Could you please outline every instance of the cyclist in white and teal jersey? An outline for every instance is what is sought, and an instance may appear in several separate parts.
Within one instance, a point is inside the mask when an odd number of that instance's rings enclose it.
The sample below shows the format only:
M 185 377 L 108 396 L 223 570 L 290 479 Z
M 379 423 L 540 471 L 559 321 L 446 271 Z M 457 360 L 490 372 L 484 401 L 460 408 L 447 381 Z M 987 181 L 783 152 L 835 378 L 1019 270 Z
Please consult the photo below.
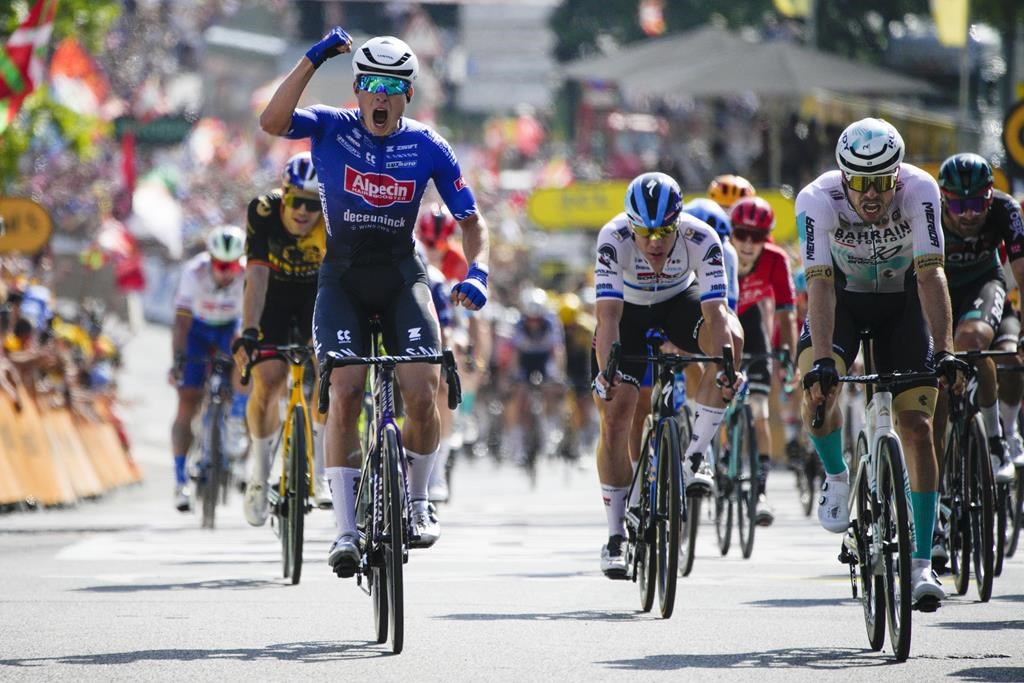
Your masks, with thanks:
M 817 513 L 823 528 L 836 533 L 845 533 L 849 523 L 849 474 L 842 456 L 841 431 L 842 417 L 836 402 L 837 378 L 853 362 L 858 351 L 860 330 L 872 330 L 878 372 L 939 369 L 951 380 L 960 381 L 965 364 L 953 355 L 951 310 L 945 274 L 938 185 L 932 177 L 915 166 L 903 163 L 904 143 L 896 128 L 883 120 L 867 118 L 847 126 L 837 143 L 836 154 L 839 170 L 824 173 L 800 192 L 796 202 L 797 223 L 808 287 L 808 314 L 797 350 L 805 387 L 803 410 L 804 423 L 827 472 Z M 931 541 L 937 500 L 938 472 L 931 423 L 938 388 L 933 380 L 903 386 L 894 398 L 893 408 L 897 415 L 897 428 L 907 456 L 916 540 L 912 568 L 913 602 L 937 604 L 945 595 L 931 569 Z M 827 408 L 824 422 L 818 429 L 810 426 L 816 407 L 824 402 Z

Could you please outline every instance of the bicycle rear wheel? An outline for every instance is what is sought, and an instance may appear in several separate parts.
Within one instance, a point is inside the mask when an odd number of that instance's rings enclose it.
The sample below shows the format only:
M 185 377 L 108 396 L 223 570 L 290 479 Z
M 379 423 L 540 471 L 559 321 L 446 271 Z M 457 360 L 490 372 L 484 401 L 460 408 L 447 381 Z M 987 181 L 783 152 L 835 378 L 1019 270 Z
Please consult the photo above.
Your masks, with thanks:
M 208 407 L 206 431 L 207 437 L 205 447 L 205 456 L 200 477 L 202 508 L 202 527 L 211 529 L 215 528 L 215 518 L 216 508 L 220 495 L 221 480 L 224 475 L 222 442 L 223 412 L 224 408 L 223 403 L 213 402 Z
M 389 425 L 384 431 L 384 448 L 382 453 L 384 477 L 383 498 L 384 504 L 383 511 L 385 518 L 383 541 L 384 545 L 384 562 L 386 569 L 386 580 L 388 599 L 388 629 L 393 651 L 396 655 L 402 651 L 404 643 L 404 596 L 403 571 L 405 528 L 406 528 L 403 502 L 405 488 L 401 472 L 400 460 L 404 455 L 398 444 L 397 432 L 394 427 Z
M 289 559 L 291 581 L 293 585 L 299 583 L 302 569 L 304 537 L 304 519 L 309 491 L 307 453 L 308 444 L 306 438 L 306 415 L 302 406 L 296 406 L 292 414 L 291 435 L 289 447 L 286 452 L 286 472 L 287 480 L 285 489 L 286 521 L 287 533 L 281 536 L 288 538 L 288 546 L 285 551 Z
M 657 482 L 656 526 L 657 530 L 658 582 L 659 608 L 663 618 L 670 618 L 673 611 L 676 589 L 680 539 L 682 487 L 682 457 L 675 418 L 670 417 L 660 422 L 658 438 L 659 450 Z
M 749 559 L 752 552 L 756 526 L 756 505 L 759 492 L 757 476 L 758 460 L 752 433 L 752 417 L 749 406 L 742 406 L 742 410 L 736 412 L 736 421 L 731 432 L 734 438 L 732 452 L 736 460 L 736 475 L 733 481 L 736 504 L 736 520 L 741 551 L 743 559 Z
M 909 655 L 911 643 L 912 623 L 911 549 L 912 541 L 910 531 L 910 504 L 907 493 L 908 487 L 899 443 L 890 436 L 880 442 L 878 456 L 878 522 L 879 538 L 882 555 L 885 598 L 890 643 L 897 661 L 905 661 Z
M 885 634 L 885 589 L 882 574 L 875 571 L 879 559 L 876 553 L 879 549 L 874 532 L 877 506 L 869 489 L 867 471 L 857 474 L 855 539 L 857 551 L 859 582 L 866 629 L 870 646 L 875 651 L 879 651 L 883 647 Z M 867 438 L 862 432 L 857 439 L 854 461 L 861 462 L 867 453 Z
M 678 568 L 681 575 L 685 577 L 689 575 L 693 568 L 696 539 L 700 518 L 700 506 L 701 494 L 687 495 L 683 492 L 681 515 Z M 689 444 L 691 437 L 691 427 L 689 413 L 685 412 L 679 415 L 676 420 L 679 429 L 678 440 L 680 444 Z M 689 461 L 681 460 L 681 467 L 690 467 Z M 680 456 L 685 459 L 685 451 Z
M 975 414 L 969 424 L 968 453 L 970 460 L 966 480 L 970 513 L 971 551 L 976 586 L 981 602 L 987 602 L 991 598 L 995 558 L 995 546 L 994 535 L 995 523 L 993 475 L 988 445 L 980 414 Z

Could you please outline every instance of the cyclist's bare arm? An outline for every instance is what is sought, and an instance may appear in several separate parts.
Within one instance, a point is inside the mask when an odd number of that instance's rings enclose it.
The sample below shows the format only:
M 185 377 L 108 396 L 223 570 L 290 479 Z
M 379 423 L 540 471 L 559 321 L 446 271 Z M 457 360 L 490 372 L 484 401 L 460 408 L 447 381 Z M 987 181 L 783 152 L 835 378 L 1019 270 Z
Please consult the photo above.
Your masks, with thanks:
M 833 279 L 825 277 L 818 277 L 807 281 L 808 301 L 808 318 L 811 322 L 810 326 L 813 360 L 831 357 L 832 337 L 834 330 L 834 321 L 836 298 Z M 821 387 L 815 383 L 810 389 L 810 397 L 813 403 L 819 403 L 822 398 Z
M 260 116 L 259 123 L 262 130 L 269 134 L 279 136 L 285 135 L 291 126 L 292 115 L 306 86 L 312 78 L 316 70 L 308 58 L 304 56 L 289 73 L 275 91 L 270 101 Z
M 596 327 L 596 354 L 598 365 L 603 371 L 613 343 L 619 340 L 619 324 L 623 315 L 624 303 L 621 299 L 608 298 L 596 301 L 595 312 L 597 320 Z
M 481 214 L 476 213 L 469 216 L 464 220 L 458 222 L 462 232 L 462 244 L 464 253 L 468 262 L 476 264 L 481 267 L 486 269 L 489 262 L 489 246 L 487 225 Z
M 928 323 L 936 351 L 953 351 L 952 323 L 951 305 L 948 293 L 948 286 L 943 267 L 940 266 L 917 272 L 919 298 L 921 302 L 923 312 Z
M 177 308 L 172 334 L 172 351 L 175 356 L 184 353 L 187 346 L 187 337 L 192 324 L 193 316 L 190 310 L 182 308 Z
M 268 288 L 270 273 L 269 267 L 259 263 L 251 263 L 246 266 L 244 296 L 243 305 L 242 330 L 253 327 L 257 327 L 264 311 L 266 294 Z

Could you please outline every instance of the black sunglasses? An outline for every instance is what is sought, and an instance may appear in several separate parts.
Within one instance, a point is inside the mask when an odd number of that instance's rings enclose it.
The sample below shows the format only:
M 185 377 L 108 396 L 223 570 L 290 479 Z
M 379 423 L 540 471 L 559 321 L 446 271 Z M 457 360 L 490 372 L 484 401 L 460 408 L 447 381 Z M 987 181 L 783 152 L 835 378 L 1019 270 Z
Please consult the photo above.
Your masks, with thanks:
M 320 212 L 322 209 L 320 198 L 312 198 L 300 197 L 295 195 L 289 194 L 284 199 L 286 206 L 294 210 L 303 207 L 310 212 Z

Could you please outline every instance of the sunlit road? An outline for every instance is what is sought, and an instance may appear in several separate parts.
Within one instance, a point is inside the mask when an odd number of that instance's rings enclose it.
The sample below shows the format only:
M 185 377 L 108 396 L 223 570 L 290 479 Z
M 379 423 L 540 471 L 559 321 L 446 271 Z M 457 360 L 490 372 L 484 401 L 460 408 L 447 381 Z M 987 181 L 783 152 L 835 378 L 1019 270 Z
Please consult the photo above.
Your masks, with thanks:
M 163 379 L 169 359 L 167 331 L 146 329 L 129 349 L 124 392 L 139 459 L 148 476 L 144 485 L 74 509 L 0 516 L 0 680 L 271 680 L 275 679 L 436 680 L 754 679 L 765 680 L 1024 680 L 1024 558 L 1014 558 L 997 581 L 992 602 L 977 604 L 974 585 L 965 597 L 949 598 L 935 615 L 915 615 L 911 661 L 895 666 L 889 653 L 868 651 L 859 603 L 852 601 L 845 568 L 836 562 L 839 540 L 799 514 L 791 476 L 775 472 L 770 487 L 779 517 L 774 528 L 760 531 L 752 560 L 717 556 L 712 525 L 703 525 L 694 574 L 681 581 L 675 616 L 668 621 L 640 612 L 636 585 L 606 580 L 598 571 L 598 552 L 606 532 L 595 472 L 551 463 L 533 491 L 521 471 L 484 462 L 459 462 L 452 505 L 443 508 L 444 535 L 432 550 L 414 551 L 406 570 L 406 647 L 400 657 L 372 642 L 371 603 L 353 582 L 336 579 L 324 562 L 333 524 L 329 513 L 316 512 L 307 519 L 306 567 L 299 587 L 280 579 L 279 545 L 269 528 L 250 528 L 243 519 L 238 495 L 222 513 L 217 531 L 200 531 L 198 518 L 173 511 L 167 435 L 174 395 Z

